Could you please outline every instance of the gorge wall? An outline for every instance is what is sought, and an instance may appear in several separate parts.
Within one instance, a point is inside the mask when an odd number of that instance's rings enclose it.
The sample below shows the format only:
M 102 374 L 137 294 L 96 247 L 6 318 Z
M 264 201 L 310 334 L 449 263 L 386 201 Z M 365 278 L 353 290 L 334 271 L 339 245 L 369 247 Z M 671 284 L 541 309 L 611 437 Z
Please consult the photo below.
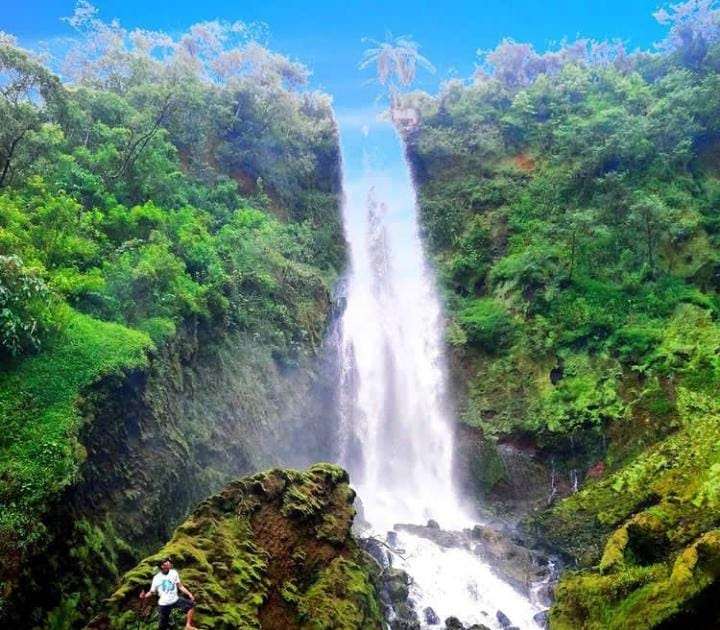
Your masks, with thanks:
M 710 603 L 718 585 L 717 527 L 720 523 L 717 477 L 720 453 L 717 448 L 720 329 L 718 325 L 718 140 L 716 85 L 718 43 L 690 63 L 681 51 L 595 60 L 582 40 L 556 53 L 540 54 L 507 40 L 488 57 L 496 72 L 478 74 L 472 85 L 451 81 L 435 99 L 419 93 L 406 96 L 402 106 L 416 108 L 420 124 L 405 130 L 408 152 L 420 190 L 423 231 L 438 268 L 448 314 L 446 337 L 451 348 L 462 427 L 461 469 L 468 493 L 501 515 L 524 520 L 525 535 L 551 547 L 579 568 L 560 579 L 550 627 L 565 628 L 675 627 L 691 620 L 709 628 L 717 623 L 717 609 Z
M 73 483 L 53 502 L 47 513 L 39 517 L 48 529 L 38 555 L 24 558 L 18 573 L 10 577 L 16 584 L 7 616 L 28 623 L 57 602 L 56 618 L 86 619 L 126 569 L 168 539 L 176 525 L 201 501 L 230 480 L 277 463 L 304 463 L 326 459 L 332 445 L 323 442 L 336 429 L 332 403 L 317 393 L 327 387 L 316 356 L 307 355 L 293 368 L 280 368 L 266 348 L 240 335 L 201 342 L 188 336 L 166 346 L 151 358 L 147 368 L 107 377 L 83 392 L 81 407 L 83 426 L 77 440 L 86 454 Z M 306 435 L 299 445 L 297 435 Z M 318 438 L 310 443 L 307 434 Z
M 323 345 L 333 317 L 331 291 L 346 261 L 340 209 L 340 163 L 337 133 L 328 97 L 304 90 L 305 68 L 254 43 L 222 41 L 253 64 L 219 82 L 207 74 L 223 50 L 192 64 L 176 46 L 165 56 L 149 57 L 127 37 L 119 37 L 126 51 L 95 49 L 111 69 L 61 82 L 41 61 L 8 38 L 0 41 L 0 71 L 18 79 L 16 101 L 6 101 L 8 121 L 27 115 L 33 142 L 20 143 L 0 193 L 0 282 L 4 288 L 0 345 L 0 413 L 5 427 L 0 440 L 0 620 L 22 627 L 77 627 L 87 620 L 124 571 L 165 541 L 195 504 L 237 476 L 279 463 L 298 465 L 328 458 L 333 439 L 332 356 Z M 93 16 L 74 51 L 82 57 L 109 26 Z M 186 36 L 203 38 L 202 29 Z

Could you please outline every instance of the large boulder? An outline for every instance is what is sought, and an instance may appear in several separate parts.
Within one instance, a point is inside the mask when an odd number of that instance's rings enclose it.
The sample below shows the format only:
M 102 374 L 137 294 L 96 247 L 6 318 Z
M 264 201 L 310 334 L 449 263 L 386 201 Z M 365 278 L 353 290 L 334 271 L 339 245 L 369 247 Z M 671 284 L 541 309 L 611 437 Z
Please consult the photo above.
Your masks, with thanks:
M 547 578 L 549 570 L 548 558 L 540 553 L 514 541 L 509 535 L 487 526 L 477 525 L 470 531 L 470 538 L 476 543 L 473 547 L 474 553 L 482 558 L 491 566 L 495 572 L 522 592 L 529 595 L 532 586 Z
M 436 527 L 408 524 L 397 524 L 394 528 L 428 540 L 443 548 L 458 548 L 471 550 L 489 564 L 495 573 L 525 595 L 529 595 L 532 588 L 546 579 L 548 585 L 542 588 L 550 588 L 553 582 L 549 581 L 550 565 L 546 556 L 515 541 L 510 532 L 504 532 L 489 526 L 477 525 L 471 530 L 449 531 Z
M 153 602 L 142 606 L 137 596 L 143 588 L 147 588 L 161 558 L 171 556 L 183 580 L 197 598 L 196 621 L 199 627 L 263 629 L 335 628 L 339 630 L 376 630 L 381 628 L 381 612 L 373 583 L 375 563 L 360 550 L 351 534 L 354 493 L 349 486 L 347 473 L 336 465 L 318 464 L 304 472 L 276 469 L 231 483 L 223 491 L 202 503 L 179 528 L 164 547 L 127 573 L 101 613 L 87 627 L 98 630 L 121 628 L 155 628 L 157 623 Z

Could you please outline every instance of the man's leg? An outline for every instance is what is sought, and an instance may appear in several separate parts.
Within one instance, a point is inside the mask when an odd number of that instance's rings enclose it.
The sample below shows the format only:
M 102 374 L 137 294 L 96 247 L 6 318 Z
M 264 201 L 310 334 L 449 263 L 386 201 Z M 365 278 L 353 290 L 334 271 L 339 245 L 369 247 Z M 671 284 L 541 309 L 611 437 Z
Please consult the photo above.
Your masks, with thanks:
M 167 630 L 169 627 L 169 622 L 170 616 L 172 609 L 172 605 L 168 606 L 158 606 L 159 616 L 159 623 L 158 630 Z
M 186 613 L 186 624 L 185 626 L 186 630 L 196 630 L 194 626 L 193 627 L 194 609 L 195 605 L 193 601 L 189 599 L 184 597 L 180 597 L 176 603 L 176 606 L 178 606 L 182 612 Z
M 194 614 L 194 606 L 188 610 L 186 618 L 186 630 L 194 630 L 193 622 Z

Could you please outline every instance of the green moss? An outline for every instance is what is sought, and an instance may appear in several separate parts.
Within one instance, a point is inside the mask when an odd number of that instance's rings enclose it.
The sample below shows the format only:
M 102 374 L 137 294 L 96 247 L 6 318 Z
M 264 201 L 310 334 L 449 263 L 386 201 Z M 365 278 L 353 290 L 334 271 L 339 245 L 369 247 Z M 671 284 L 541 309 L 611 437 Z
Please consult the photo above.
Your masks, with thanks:
M 557 592 L 557 603 L 552 611 L 551 627 L 561 630 L 580 627 L 595 630 L 605 629 L 614 630 L 654 628 L 679 616 L 692 613 L 693 599 L 715 584 L 720 577 L 720 530 L 712 530 L 704 534 L 696 541 L 679 553 L 669 569 L 668 565 L 660 564 L 647 567 L 634 567 L 604 576 L 584 573 L 567 575 L 562 581 Z
M 601 572 L 606 572 L 611 569 L 623 564 L 625 559 L 625 552 L 628 542 L 628 532 L 626 527 L 622 527 L 614 532 L 609 538 L 605 545 L 602 557 L 598 566 Z
M 0 374 L 0 413 L 4 420 L 4 430 L 0 442 L 0 475 L 11 484 L 3 493 L 3 498 L 16 499 L 13 490 L 21 490 L 23 502 L 34 503 L 62 487 L 72 475 L 82 454 L 74 440 L 79 426 L 80 417 L 76 406 L 83 390 L 104 376 L 122 371 L 140 368 L 147 364 L 147 352 L 153 345 L 146 335 L 119 325 L 100 321 L 69 310 L 65 330 L 40 354 L 21 361 L 16 368 Z
M 511 342 L 514 330 L 513 322 L 507 310 L 500 301 L 488 298 L 469 301 L 460 312 L 458 316 L 459 322 L 466 334 L 467 340 L 471 343 L 480 347 L 489 352 L 493 352 L 508 346 Z
M 483 356 L 471 361 L 470 373 L 471 377 L 466 405 L 461 416 L 462 421 L 472 427 L 482 428 L 484 433 L 489 436 L 503 435 L 527 426 L 531 421 L 529 409 L 536 405 L 543 393 L 551 388 L 549 374 L 553 364 L 538 357 L 531 357 L 525 348 L 517 346 L 503 356 Z
M 694 600 L 717 584 L 720 577 L 719 533 L 720 505 L 714 492 L 720 461 L 720 414 L 715 399 L 680 387 L 678 394 L 681 429 L 606 478 L 589 484 L 578 493 L 562 501 L 536 520 L 543 534 L 557 546 L 591 568 L 564 576 L 561 580 L 553 613 L 553 628 L 652 628 L 679 615 L 694 613 Z
M 309 630 L 371 630 L 381 626 L 382 617 L 373 585 L 366 568 L 341 557 L 333 560 L 327 568 L 321 571 L 316 581 L 307 591 L 297 604 L 302 628 Z
M 124 576 L 121 587 L 111 596 L 110 606 L 132 605 L 140 590 L 147 589 L 160 561 L 165 557 L 170 557 L 182 571 L 182 580 L 191 587 L 198 601 L 197 614 L 206 628 L 256 628 L 258 609 L 265 600 L 267 589 L 263 576 L 267 563 L 267 556 L 251 541 L 251 533 L 247 522 L 239 519 L 216 519 L 200 517 L 186 522 L 169 543 Z M 112 628 L 121 628 L 154 627 L 154 613 L 148 606 L 132 612 L 128 610 L 112 618 Z
M 508 480 L 508 476 L 506 468 L 495 443 L 492 439 L 480 438 L 477 442 L 476 450 L 471 456 L 469 463 L 471 479 L 476 490 L 481 496 L 488 496 L 496 485 Z
M 141 368 L 147 364 L 147 354 L 153 345 L 148 336 L 120 325 L 100 321 L 68 309 L 64 329 L 40 354 L 26 358 L 6 371 L 0 373 L 0 415 L 3 419 L 3 432 L 0 438 L 0 501 L 2 505 L 0 512 L 0 567 L 32 543 L 40 542 L 45 528 L 37 517 L 56 494 L 73 479 L 84 456 L 84 449 L 77 439 L 81 418 L 78 408 L 84 390 L 103 377 Z M 0 574 L 12 576 L 13 570 L 9 564 Z

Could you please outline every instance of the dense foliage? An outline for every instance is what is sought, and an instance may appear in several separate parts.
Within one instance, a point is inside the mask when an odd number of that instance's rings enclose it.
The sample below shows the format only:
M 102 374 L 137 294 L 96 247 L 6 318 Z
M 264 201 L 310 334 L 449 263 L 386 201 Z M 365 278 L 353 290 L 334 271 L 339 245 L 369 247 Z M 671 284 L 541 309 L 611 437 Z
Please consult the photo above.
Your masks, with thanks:
M 578 41 L 544 55 L 508 39 L 486 56 L 472 83 L 450 82 L 436 99 L 420 93 L 406 96 L 404 106 L 416 106 L 423 118 L 419 128 L 406 131 L 411 160 L 421 188 L 422 223 L 436 261 L 450 314 L 447 336 L 467 387 L 462 420 L 484 439 L 481 461 L 473 462 L 480 485 L 493 485 L 507 473 L 487 470 L 499 458 L 486 456 L 498 440 L 527 447 L 562 473 L 588 473 L 585 488 L 527 520 L 536 533 L 583 568 L 566 575 L 559 584 L 551 628 L 714 627 L 719 623 L 715 599 L 720 576 L 717 393 L 720 387 L 720 124 L 720 10 L 713 1 L 692 0 L 655 15 L 671 29 L 659 52 L 628 54 L 620 44 Z
M 577 42 L 541 56 L 528 46 L 506 41 L 490 54 L 471 86 L 452 81 L 436 99 L 418 93 L 405 98 L 423 113 L 421 128 L 408 134 L 412 160 L 420 182 L 424 230 L 436 257 L 453 317 L 448 338 L 468 360 L 483 353 L 471 390 L 465 420 L 494 434 L 532 432 L 542 443 L 553 444 L 558 436 L 605 429 L 608 424 L 671 411 L 675 389 L 687 378 L 693 386 L 711 392 L 718 384 L 717 359 L 692 343 L 693 324 L 715 326 L 720 278 L 718 205 L 720 201 L 717 154 L 720 143 L 720 47 L 714 34 L 699 57 L 681 42 L 663 54 L 628 54 L 618 45 Z M 684 326 L 677 330 L 671 323 L 681 316 Z M 691 304 L 702 315 L 686 316 Z
M 308 73 L 302 66 L 264 48 L 254 41 L 256 26 L 213 22 L 198 24 L 176 38 L 101 21 L 92 5 L 81 1 L 69 22 L 78 31 L 76 43 L 51 67 L 62 70 L 63 81 L 36 56 L 18 47 L 10 36 L 0 33 L 0 374 L 0 414 L 3 424 L 0 445 L 0 616 L 26 554 L 41 551 L 46 532 L 40 515 L 76 474 L 85 454 L 76 439 L 80 424 L 79 403 L 88 386 L 109 375 L 141 369 L 154 349 L 186 337 L 208 341 L 227 334 L 242 334 L 269 349 L 279 366 L 288 367 L 321 342 L 327 317 L 330 286 L 345 257 L 338 209 L 339 167 L 336 132 L 328 97 L 303 89 Z

